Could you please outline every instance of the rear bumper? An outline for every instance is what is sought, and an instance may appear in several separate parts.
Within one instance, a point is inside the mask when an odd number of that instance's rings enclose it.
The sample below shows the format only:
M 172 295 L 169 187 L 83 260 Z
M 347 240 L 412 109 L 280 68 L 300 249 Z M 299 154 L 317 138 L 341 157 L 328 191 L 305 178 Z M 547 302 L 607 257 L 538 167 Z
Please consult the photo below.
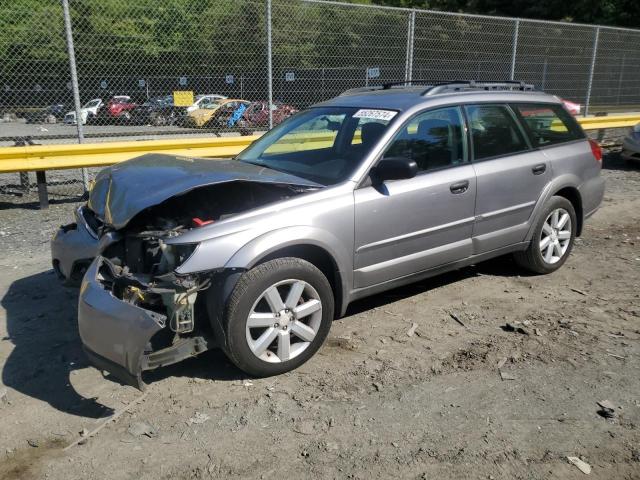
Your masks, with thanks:
M 639 161 L 640 163 L 640 152 L 629 150 L 628 150 L 624 148 L 621 151 L 621 155 L 622 159 L 630 161 Z
M 600 175 L 585 182 L 580 188 L 580 193 L 583 205 L 583 217 L 585 220 L 594 214 L 598 209 L 603 201 L 605 188 L 605 180 Z
M 640 141 L 634 138 L 627 137 L 623 141 L 621 153 L 621 157 L 626 160 L 633 160 L 640 161 Z

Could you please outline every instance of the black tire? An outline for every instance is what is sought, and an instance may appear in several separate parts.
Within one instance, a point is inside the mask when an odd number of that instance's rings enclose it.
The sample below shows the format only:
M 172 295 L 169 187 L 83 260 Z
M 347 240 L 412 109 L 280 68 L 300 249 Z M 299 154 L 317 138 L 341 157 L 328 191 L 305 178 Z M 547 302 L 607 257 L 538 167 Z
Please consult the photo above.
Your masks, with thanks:
M 517 265 L 531 272 L 538 274 L 546 274 L 554 272 L 558 269 L 565 263 L 571 252 L 574 244 L 577 228 L 577 220 L 575 210 L 571 202 L 563 197 L 557 196 L 553 196 L 546 204 L 542 213 L 539 218 L 534 231 L 533 236 L 526 250 L 514 253 L 514 259 Z M 568 245 L 566 250 L 559 260 L 554 263 L 548 263 L 543 256 L 540 247 L 540 242 L 543 228 L 546 221 L 550 214 L 555 210 L 560 208 L 563 209 L 569 214 L 571 223 L 571 234 Z
M 236 366 L 248 374 L 258 377 L 266 377 L 281 374 L 299 367 L 314 355 L 327 337 L 334 316 L 334 298 L 330 284 L 322 272 L 312 264 L 299 258 L 286 257 L 269 261 L 259 265 L 243 274 L 238 281 L 229 299 L 224 318 L 224 331 L 226 338 L 225 353 Z M 254 304 L 268 288 L 277 283 L 289 279 L 301 280 L 313 287 L 318 294 L 322 307 L 321 320 L 314 338 L 302 352 L 290 360 L 274 363 L 264 361 L 253 353 L 248 343 L 246 335 L 246 322 Z
M 132 125 L 132 116 L 127 110 L 120 115 L 118 119 L 120 120 L 121 124 L 126 125 Z
M 150 123 L 154 126 L 163 126 L 167 124 L 167 122 L 163 114 L 159 113 L 153 113 L 151 116 L 151 121 Z

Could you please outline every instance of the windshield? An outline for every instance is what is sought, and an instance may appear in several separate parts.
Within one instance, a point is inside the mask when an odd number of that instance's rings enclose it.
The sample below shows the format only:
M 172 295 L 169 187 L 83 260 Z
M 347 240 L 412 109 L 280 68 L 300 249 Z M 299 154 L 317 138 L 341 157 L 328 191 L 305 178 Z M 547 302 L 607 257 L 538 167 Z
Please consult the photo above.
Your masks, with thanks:
M 238 160 L 266 167 L 298 176 L 325 185 L 331 185 L 346 180 L 361 163 L 366 154 L 372 149 L 397 113 L 391 110 L 379 110 L 339 107 L 318 107 L 304 111 L 290 118 L 260 138 L 238 156 Z

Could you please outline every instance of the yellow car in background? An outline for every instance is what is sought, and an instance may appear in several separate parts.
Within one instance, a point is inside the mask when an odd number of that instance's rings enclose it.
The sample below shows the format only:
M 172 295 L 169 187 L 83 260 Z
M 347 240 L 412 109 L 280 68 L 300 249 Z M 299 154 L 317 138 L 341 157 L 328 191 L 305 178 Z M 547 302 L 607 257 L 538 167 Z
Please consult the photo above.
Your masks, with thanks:
M 235 112 L 246 109 L 251 102 L 239 99 L 217 99 L 200 105 L 200 108 L 188 113 L 183 124 L 187 127 L 215 127 L 234 126 L 226 124 Z

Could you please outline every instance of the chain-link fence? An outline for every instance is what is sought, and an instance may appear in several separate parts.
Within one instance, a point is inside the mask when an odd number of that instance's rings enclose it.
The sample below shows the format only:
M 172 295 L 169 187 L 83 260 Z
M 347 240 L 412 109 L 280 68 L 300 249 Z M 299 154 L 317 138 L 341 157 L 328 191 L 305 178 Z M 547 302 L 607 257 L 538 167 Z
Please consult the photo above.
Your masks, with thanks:
M 300 109 L 336 95 L 349 88 L 407 80 L 434 82 L 457 79 L 499 80 L 510 79 L 523 80 L 580 105 L 587 112 L 640 111 L 640 31 L 614 28 L 385 7 L 318 0 L 31 0 L 11 0 L 0 11 L 0 146 L 12 146 L 17 142 L 50 143 L 91 142 L 219 135 L 240 135 L 267 130 Z M 86 180 L 78 170 L 48 174 L 52 194 L 60 196 L 82 194 Z M 15 201 L 32 196 L 34 177 L 0 174 L 0 198 Z

